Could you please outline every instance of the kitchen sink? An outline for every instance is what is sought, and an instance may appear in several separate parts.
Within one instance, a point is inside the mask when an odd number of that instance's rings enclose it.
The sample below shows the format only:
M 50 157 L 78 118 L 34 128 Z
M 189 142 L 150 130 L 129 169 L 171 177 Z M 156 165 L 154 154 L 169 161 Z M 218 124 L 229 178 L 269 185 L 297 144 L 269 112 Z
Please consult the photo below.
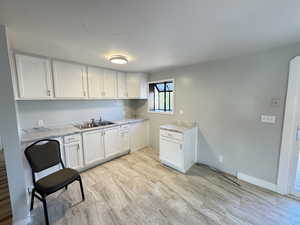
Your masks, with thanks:
M 115 124 L 115 123 L 108 121 L 101 121 L 99 122 L 89 123 L 79 124 L 73 125 L 77 128 L 83 130 L 83 129 L 87 129 L 99 127 L 111 125 Z

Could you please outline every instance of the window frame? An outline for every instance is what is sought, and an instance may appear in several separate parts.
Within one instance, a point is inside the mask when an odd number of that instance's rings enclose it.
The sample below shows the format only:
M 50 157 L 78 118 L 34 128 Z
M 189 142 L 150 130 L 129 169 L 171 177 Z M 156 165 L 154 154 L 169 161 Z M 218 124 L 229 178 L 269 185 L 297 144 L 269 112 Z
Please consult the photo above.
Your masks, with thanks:
M 149 85 L 152 84 L 158 83 L 171 82 L 173 83 L 173 100 L 171 104 L 171 108 L 174 109 L 171 111 L 157 111 L 159 110 L 155 111 L 151 110 L 151 106 L 150 103 L 153 102 L 149 100 L 150 96 L 151 95 L 148 95 L 148 113 L 161 114 L 173 115 L 175 111 L 175 88 L 176 90 L 175 80 L 174 78 L 170 78 L 170 79 L 159 80 L 153 81 L 148 82 L 148 87 L 147 85 L 148 90 L 148 94 L 149 92 Z

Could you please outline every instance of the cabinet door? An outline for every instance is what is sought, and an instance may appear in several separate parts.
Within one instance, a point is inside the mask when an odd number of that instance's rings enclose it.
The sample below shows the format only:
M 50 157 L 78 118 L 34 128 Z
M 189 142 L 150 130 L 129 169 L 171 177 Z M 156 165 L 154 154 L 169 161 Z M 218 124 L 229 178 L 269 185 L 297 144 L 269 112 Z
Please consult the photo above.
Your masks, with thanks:
M 55 96 L 59 98 L 86 98 L 87 96 L 87 79 L 86 70 L 85 66 L 77 64 L 68 63 L 59 61 L 53 61 L 54 89 L 55 87 Z
M 104 97 L 107 98 L 116 98 L 117 96 L 117 76 L 116 71 L 108 70 L 104 70 Z
M 74 169 L 78 169 L 82 168 L 83 164 L 82 158 L 83 160 L 82 151 L 82 147 L 80 142 L 77 143 L 65 144 L 64 146 L 66 161 L 66 167 Z
M 159 155 L 160 160 L 162 160 L 178 168 L 178 169 L 182 169 L 183 167 L 183 161 L 184 157 L 181 144 L 166 138 L 162 137 L 160 137 L 160 157 Z
M 143 98 L 147 98 L 147 75 L 143 73 L 128 73 L 127 76 L 127 83 L 128 97 L 131 98 L 135 98 L 139 99 Z
M 100 68 L 94 67 L 88 67 L 88 81 L 89 97 L 92 98 L 99 98 L 104 97 L 104 70 Z
M 106 158 L 118 153 L 121 152 L 120 145 L 119 127 L 115 128 L 112 128 L 104 130 L 104 136 L 105 152 L 105 156 Z
M 102 134 L 103 134 L 102 130 L 98 130 L 96 131 L 95 131 L 83 133 L 84 157 L 85 163 L 85 165 L 91 164 L 98 161 L 102 159 L 104 159 L 104 147 L 103 138 Z
M 130 149 L 130 144 L 129 133 L 128 131 L 126 132 L 122 132 L 120 133 L 121 139 L 121 148 L 120 146 L 121 151 L 126 151 Z
M 123 99 L 128 97 L 127 87 L 126 76 L 127 76 L 126 73 L 120 72 L 117 73 L 118 93 L 118 98 L 122 98 Z
M 50 69 L 50 62 L 48 59 L 30 56 L 19 54 L 15 54 L 17 73 L 19 92 L 20 98 L 37 99 L 48 99 L 53 97 L 52 88 L 52 81 Z
M 140 92 L 140 81 L 139 77 L 137 73 L 127 73 L 127 86 L 128 94 L 128 98 L 139 98 Z
M 141 87 L 140 94 L 140 98 L 143 99 L 147 99 L 148 97 L 148 79 L 147 74 L 141 73 L 140 76 L 140 89 Z

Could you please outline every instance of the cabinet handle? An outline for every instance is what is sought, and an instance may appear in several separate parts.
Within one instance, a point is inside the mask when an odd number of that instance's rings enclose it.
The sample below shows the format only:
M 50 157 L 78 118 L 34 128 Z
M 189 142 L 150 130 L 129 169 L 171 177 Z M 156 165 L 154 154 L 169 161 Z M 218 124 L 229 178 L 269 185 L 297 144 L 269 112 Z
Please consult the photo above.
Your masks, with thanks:
M 181 143 L 180 146 L 180 150 L 182 150 L 183 145 Z
M 86 96 L 86 91 L 85 92 L 84 90 L 83 95 Z
M 77 143 L 77 153 L 79 151 L 80 147 L 79 143 L 78 145 Z
M 51 91 L 49 90 L 47 90 L 47 95 L 50 96 L 51 96 Z

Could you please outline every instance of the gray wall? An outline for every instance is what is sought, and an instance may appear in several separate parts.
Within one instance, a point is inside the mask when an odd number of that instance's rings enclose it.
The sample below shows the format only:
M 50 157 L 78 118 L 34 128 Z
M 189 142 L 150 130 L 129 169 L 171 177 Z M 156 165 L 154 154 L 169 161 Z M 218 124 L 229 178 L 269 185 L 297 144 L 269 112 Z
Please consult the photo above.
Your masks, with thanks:
M 128 100 L 107 100 L 99 101 L 95 100 L 91 101 L 83 101 L 79 100 L 67 101 L 63 101 L 18 101 L 19 115 L 19 121 L 21 129 L 26 129 L 34 127 L 37 127 L 37 121 L 41 119 L 44 120 L 45 126 L 58 126 L 75 122 L 80 122 L 88 120 L 92 118 L 99 119 L 100 115 L 106 120 L 119 120 L 133 115 L 133 111 L 131 105 L 132 103 Z
M 147 113 L 150 119 L 151 135 L 151 143 L 154 148 L 158 148 L 159 125 L 178 119 L 198 122 L 200 131 L 199 142 L 199 161 L 206 164 L 217 167 L 227 172 L 235 175 L 240 172 L 271 182 L 276 183 L 280 148 L 283 116 L 287 85 L 289 61 L 295 56 L 300 54 L 300 44 L 278 48 L 255 54 L 242 56 L 233 58 L 177 68 L 150 74 L 151 81 L 169 78 L 175 78 L 175 107 L 176 111 L 173 116 Z M 261 114 L 277 115 L 277 124 L 267 124 L 259 122 Z M 277 107 L 271 106 L 271 98 L 279 98 L 281 104 Z M 140 114 L 145 114 L 146 105 L 141 103 L 138 105 Z M 224 163 L 218 163 L 218 155 L 224 156 Z M 183 110 L 185 114 L 179 115 L 179 110 Z
M 26 200 L 26 196 L 25 181 L 22 163 L 22 158 L 18 133 L 18 129 L 16 109 L 16 105 L 14 99 L 11 75 L 8 54 L 8 50 L 5 27 L 0 24 L 0 105 L 1 103 L 0 112 L 0 136 L 2 140 L 5 156 L 10 194 L 12 206 L 13 218 L 14 221 L 25 219 L 27 215 L 28 211 Z

